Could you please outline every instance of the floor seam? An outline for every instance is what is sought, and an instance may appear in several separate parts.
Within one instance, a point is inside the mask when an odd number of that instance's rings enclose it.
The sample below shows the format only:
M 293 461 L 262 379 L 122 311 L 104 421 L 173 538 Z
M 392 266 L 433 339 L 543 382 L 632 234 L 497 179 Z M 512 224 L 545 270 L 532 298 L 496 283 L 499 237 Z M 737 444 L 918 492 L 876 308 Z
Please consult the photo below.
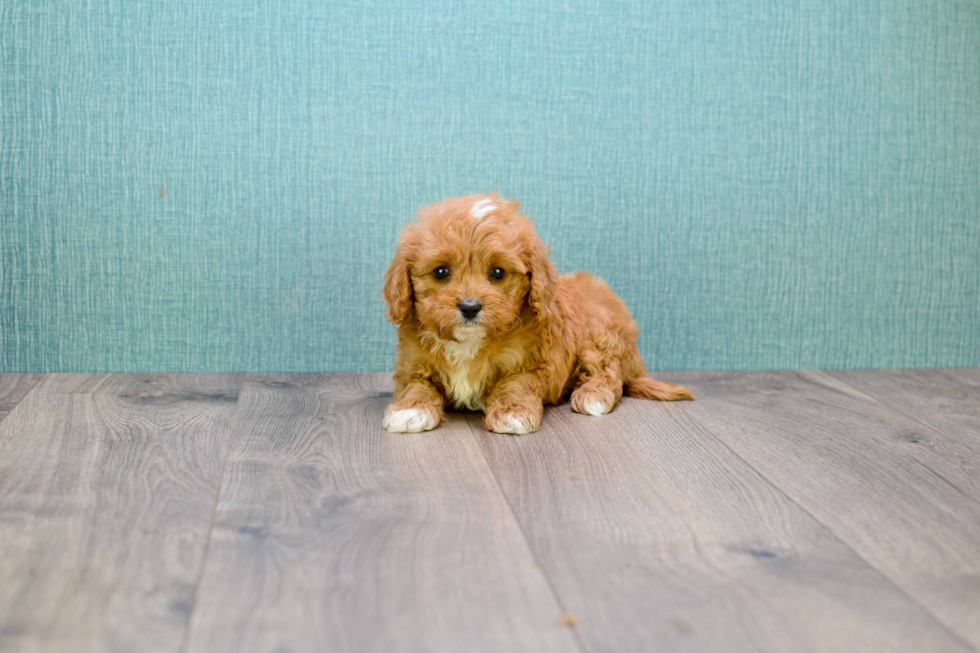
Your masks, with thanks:
M 9 411 L 0 418 L 0 424 L 11 414 L 13 413 L 16 408 L 32 394 L 41 383 L 41 381 L 48 375 L 45 373 L 41 373 L 33 383 L 25 394 L 14 404 Z
M 526 546 L 549 588 L 558 608 L 562 614 L 566 614 L 567 610 L 550 577 L 541 561 L 511 503 L 489 461 L 473 424 L 473 419 L 467 417 L 467 425 L 469 429 L 469 433 L 479 451 L 484 462 L 519 531 Z M 579 649 L 583 653 L 588 653 L 589 649 L 580 638 L 575 626 L 567 628 Z M 523 436 L 514 436 L 506 435 L 501 437 L 534 437 L 533 433 Z M 561 615 L 555 615 L 557 619 Z
M 921 420 L 919 417 L 900 408 L 893 406 L 876 396 L 855 386 L 851 383 L 833 375 L 833 371 L 822 371 L 838 382 L 842 383 L 866 396 L 887 409 L 911 419 L 923 426 L 946 437 L 959 440 L 958 436 L 949 434 L 939 428 Z M 980 399 L 980 397 L 973 394 L 969 388 L 963 388 L 971 398 L 975 400 Z M 945 375 L 941 376 L 954 383 L 959 384 L 959 382 Z
M 202 583 L 210 548 L 215 520 L 230 456 L 232 442 L 241 405 L 241 400 L 247 375 L 243 372 L 235 409 L 230 427 L 225 456 L 210 520 L 200 566 L 194 588 L 194 592 L 190 604 L 189 615 L 182 643 L 179 649 L 179 653 L 185 653 L 190 643 L 190 639 L 193 628 L 200 588 Z
M 692 415 L 688 415 L 695 423 L 751 469 L 771 487 L 825 529 L 827 533 L 866 564 L 900 593 L 906 597 L 925 614 L 931 618 L 939 627 L 969 651 L 977 651 L 973 645 L 964 639 L 933 612 L 910 594 L 885 572 L 863 556 L 843 539 L 832 527 L 817 517 L 795 499 L 788 494 L 760 470 L 739 454 L 698 419 Z
M 896 414 L 911 420 L 930 431 L 955 442 L 961 442 L 959 436 L 953 435 L 923 421 L 915 415 L 893 406 L 846 381 L 832 374 L 833 371 L 820 371 L 836 381 L 858 392 L 883 408 Z M 969 494 L 952 481 L 916 458 L 915 463 L 932 475 L 948 485 L 957 492 L 965 499 L 976 505 L 980 506 L 980 499 Z

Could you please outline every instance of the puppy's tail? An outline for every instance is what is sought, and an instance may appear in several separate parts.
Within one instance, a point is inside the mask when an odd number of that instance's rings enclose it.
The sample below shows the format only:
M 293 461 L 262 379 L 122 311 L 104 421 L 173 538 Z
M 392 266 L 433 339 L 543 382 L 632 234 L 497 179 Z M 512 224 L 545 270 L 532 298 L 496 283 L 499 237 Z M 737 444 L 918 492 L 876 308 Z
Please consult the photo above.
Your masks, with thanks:
M 667 382 L 660 382 L 648 377 L 637 377 L 625 383 L 625 393 L 629 396 L 639 398 L 664 401 L 693 400 L 694 396 L 688 388 Z

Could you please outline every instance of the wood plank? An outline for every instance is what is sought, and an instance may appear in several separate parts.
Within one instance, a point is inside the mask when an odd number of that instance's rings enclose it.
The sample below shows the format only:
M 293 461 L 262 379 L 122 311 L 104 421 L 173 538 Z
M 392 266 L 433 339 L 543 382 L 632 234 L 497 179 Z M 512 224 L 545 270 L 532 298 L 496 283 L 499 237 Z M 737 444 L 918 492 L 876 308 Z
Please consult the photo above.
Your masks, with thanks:
M 694 372 L 675 374 L 679 382 L 689 383 L 701 401 L 691 403 L 691 415 L 772 483 L 833 531 L 839 538 L 973 647 L 980 647 L 980 506 L 966 491 L 972 486 L 967 461 L 949 452 L 961 451 L 951 439 L 886 407 L 839 380 L 820 372 Z
M 565 406 L 549 409 L 538 434 L 517 438 L 485 432 L 475 417 L 470 423 L 526 534 L 566 609 L 578 617 L 577 632 L 588 652 L 649 651 L 654 641 L 659 651 L 886 651 L 969 650 L 940 624 L 689 417 L 693 404 L 669 404 L 626 399 L 610 414 L 597 419 L 578 415 Z
M 948 457 L 959 456 L 965 472 L 973 482 L 971 486 L 973 497 L 980 500 L 980 396 L 972 392 L 961 383 L 937 370 L 923 369 L 907 370 L 855 370 L 826 372 L 831 376 L 847 383 L 893 409 L 932 427 L 956 442 L 956 449 L 948 452 Z M 931 446 L 943 446 L 947 440 L 934 438 Z
M 578 647 L 570 631 L 556 622 L 560 609 L 465 422 L 457 420 L 426 434 L 388 434 L 381 429 L 381 415 L 391 396 L 390 374 L 249 376 L 246 381 L 189 640 L 188 651 L 574 651 Z
M 9 413 L 34 386 L 41 378 L 42 374 L 22 373 L 0 373 L 0 422 L 4 419 Z
M 961 384 L 976 394 L 980 392 L 980 368 L 948 368 L 939 370 L 939 372 Z
M 241 378 L 237 375 L 85 375 L 54 374 L 45 376 L 0 425 L 0 649 L 14 651 L 179 651 L 189 617 L 194 589 L 201 566 Z

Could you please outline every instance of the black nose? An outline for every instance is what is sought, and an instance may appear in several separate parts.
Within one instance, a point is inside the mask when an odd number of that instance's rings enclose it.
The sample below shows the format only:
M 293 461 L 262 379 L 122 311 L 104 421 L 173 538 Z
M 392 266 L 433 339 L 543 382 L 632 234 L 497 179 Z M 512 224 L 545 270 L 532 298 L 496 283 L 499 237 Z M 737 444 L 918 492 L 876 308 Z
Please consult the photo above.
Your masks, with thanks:
M 458 307 L 464 318 L 469 319 L 475 318 L 482 308 L 482 304 L 478 301 L 473 299 L 466 299 L 458 302 Z

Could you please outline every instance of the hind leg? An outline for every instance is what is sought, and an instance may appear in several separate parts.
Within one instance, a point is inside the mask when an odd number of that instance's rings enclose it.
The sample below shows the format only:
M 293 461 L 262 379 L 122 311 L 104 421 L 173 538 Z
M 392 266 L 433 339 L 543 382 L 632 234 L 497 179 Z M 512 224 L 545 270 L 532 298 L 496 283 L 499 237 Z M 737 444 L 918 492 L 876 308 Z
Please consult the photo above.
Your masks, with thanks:
M 620 373 L 619 366 L 615 361 L 605 362 L 595 351 L 583 356 L 582 367 L 582 384 L 573 391 L 570 398 L 571 407 L 575 412 L 596 416 L 603 415 L 610 412 L 623 395 L 623 383 Z

